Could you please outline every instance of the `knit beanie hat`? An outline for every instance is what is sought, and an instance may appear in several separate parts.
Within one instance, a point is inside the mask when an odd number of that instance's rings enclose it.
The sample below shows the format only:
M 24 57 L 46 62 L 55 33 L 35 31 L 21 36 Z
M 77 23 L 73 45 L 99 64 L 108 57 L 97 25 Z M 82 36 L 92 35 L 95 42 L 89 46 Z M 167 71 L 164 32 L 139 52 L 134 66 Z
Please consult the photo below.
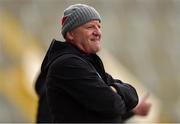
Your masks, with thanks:
M 99 14 L 93 7 L 83 4 L 74 4 L 76 5 L 72 5 L 68 7 L 68 8 L 64 10 L 64 14 L 61 20 L 61 24 L 62 26 L 61 32 L 64 38 L 65 38 L 67 32 L 70 31 L 75 28 L 88 22 L 92 20 L 99 20 L 99 22 L 101 22 L 101 18 Z

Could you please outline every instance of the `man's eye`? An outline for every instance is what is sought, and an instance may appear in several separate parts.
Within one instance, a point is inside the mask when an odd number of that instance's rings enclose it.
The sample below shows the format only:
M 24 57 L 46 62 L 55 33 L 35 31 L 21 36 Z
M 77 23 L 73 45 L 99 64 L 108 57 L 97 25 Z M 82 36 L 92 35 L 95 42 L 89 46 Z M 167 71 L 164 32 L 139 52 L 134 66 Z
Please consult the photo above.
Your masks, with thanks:
M 87 29 L 91 29 L 92 27 L 93 26 L 88 26 Z

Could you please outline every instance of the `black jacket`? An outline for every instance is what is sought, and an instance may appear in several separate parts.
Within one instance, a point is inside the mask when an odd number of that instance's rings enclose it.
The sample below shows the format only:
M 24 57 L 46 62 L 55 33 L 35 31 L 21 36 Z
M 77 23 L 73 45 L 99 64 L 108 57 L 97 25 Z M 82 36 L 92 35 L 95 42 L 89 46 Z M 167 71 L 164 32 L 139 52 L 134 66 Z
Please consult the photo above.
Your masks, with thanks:
M 42 64 L 41 71 L 36 83 L 36 91 L 39 96 L 39 103 L 37 117 L 37 122 L 121 122 L 125 119 L 134 114 L 130 111 L 138 104 L 138 97 L 136 91 L 132 86 L 121 81 L 113 78 L 105 72 L 101 59 L 95 54 L 85 54 L 80 50 L 70 43 L 53 40 L 47 53 Z M 118 93 L 116 93 L 108 86 L 114 86 Z

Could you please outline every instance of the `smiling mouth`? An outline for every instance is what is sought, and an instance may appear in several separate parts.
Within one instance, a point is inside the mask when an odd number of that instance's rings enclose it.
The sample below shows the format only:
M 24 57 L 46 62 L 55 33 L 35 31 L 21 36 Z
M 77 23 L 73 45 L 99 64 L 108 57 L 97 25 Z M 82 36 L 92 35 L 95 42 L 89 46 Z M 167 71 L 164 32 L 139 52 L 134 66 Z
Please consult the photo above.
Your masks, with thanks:
M 96 42 L 100 42 L 100 38 L 95 38 L 91 39 L 91 41 Z
M 98 39 L 92 39 L 94 40 L 90 40 L 95 43 L 100 43 L 100 40 Z

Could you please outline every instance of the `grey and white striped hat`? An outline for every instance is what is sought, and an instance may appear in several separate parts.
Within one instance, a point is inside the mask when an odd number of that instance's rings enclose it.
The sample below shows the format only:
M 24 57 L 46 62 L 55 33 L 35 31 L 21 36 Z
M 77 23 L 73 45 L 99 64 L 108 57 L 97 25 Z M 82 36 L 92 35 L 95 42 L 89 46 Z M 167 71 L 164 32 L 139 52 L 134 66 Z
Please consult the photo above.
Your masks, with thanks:
M 70 31 L 75 28 L 88 22 L 92 20 L 99 20 L 99 22 L 101 22 L 101 18 L 99 14 L 93 7 L 83 4 L 75 4 L 68 7 L 68 8 L 64 10 L 64 14 L 61 20 L 62 27 L 61 32 L 64 38 L 65 38 L 67 32 Z

